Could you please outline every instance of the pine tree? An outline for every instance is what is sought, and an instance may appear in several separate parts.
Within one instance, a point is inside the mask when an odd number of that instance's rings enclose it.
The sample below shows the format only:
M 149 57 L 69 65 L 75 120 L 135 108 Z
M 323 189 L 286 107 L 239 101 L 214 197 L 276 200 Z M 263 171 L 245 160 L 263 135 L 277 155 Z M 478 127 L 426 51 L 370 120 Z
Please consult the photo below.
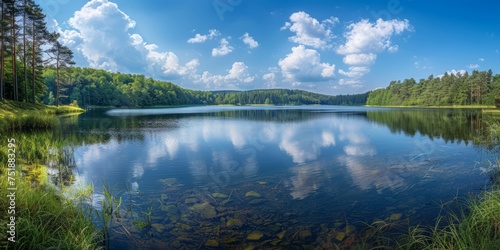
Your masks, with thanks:
M 50 58 L 56 71 L 56 98 L 55 100 L 56 106 L 59 106 L 60 92 L 62 83 L 61 78 L 61 74 L 63 70 L 69 67 L 74 64 L 73 60 L 73 53 L 68 47 L 63 45 L 58 41 L 60 34 L 56 33 L 52 33 L 51 36 L 52 47 L 47 51 L 51 56 Z

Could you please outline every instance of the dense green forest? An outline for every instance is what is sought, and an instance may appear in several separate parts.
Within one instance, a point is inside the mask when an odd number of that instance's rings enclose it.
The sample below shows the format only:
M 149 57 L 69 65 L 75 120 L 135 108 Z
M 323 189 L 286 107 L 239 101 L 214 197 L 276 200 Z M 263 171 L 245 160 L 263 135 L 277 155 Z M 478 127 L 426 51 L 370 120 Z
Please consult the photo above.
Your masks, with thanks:
M 456 105 L 495 105 L 495 97 L 500 97 L 500 75 L 493 76 L 492 71 L 478 71 L 474 70 L 470 76 L 467 71 L 463 74 L 450 74 L 446 73 L 441 77 L 435 77 L 431 75 L 426 79 L 421 79 L 418 83 L 412 78 L 401 81 L 392 81 L 387 88 L 374 90 L 369 94 L 366 105 L 417 106 L 433 106 Z
M 206 105 L 227 104 L 236 105 L 259 104 L 290 105 L 313 104 L 336 105 L 364 105 L 369 94 L 344 95 L 332 96 L 313 93 L 301 90 L 275 89 L 240 91 L 217 91 L 213 92 L 183 89 L 179 86 L 169 82 L 155 80 L 141 75 L 114 73 L 96 69 L 72 67 L 66 70 L 61 78 L 59 91 L 62 105 L 75 102 L 82 106 L 121 106 L 134 107 L 164 105 Z M 56 71 L 48 67 L 44 72 L 44 78 L 48 88 L 47 94 L 43 97 L 43 102 L 47 104 L 55 104 L 55 97 L 57 77 Z

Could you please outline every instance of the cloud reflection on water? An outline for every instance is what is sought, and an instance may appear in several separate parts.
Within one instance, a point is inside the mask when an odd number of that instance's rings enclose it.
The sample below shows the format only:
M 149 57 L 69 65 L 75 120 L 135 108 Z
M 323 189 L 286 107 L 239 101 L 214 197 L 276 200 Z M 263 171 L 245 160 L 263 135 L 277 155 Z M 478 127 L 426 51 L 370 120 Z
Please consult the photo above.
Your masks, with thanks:
M 186 171 L 197 185 L 215 182 L 220 185 L 226 185 L 234 178 L 245 178 L 258 175 L 263 167 L 286 168 L 291 175 L 288 179 L 290 194 L 294 199 L 303 199 L 323 186 L 331 176 L 340 171 L 339 166 L 344 166 L 356 186 L 363 190 L 374 188 L 380 191 L 388 187 L 397 187 L 403 181 L 382 167 L 367 163 L 378 154 L 376 148 L 371 143 L 366 121 L 362 118 L 332 115 L 290 122 L 259 122 L 237 119 L 202 118 L 196 117 L 179 121 L 182 126 L 163 130 L 145 131 L 144 141 L 140 142 L 143 152 L 128 156 L 130 170 L 126 171 L 127 165 L 118 166 L 129 174 L 128 178 L 137 188 L 148 169 L 168 169 Z M 127 141 L 117 142 L 112 140 L 106 145 L 90 145 L 85 152 L 83 160 L 87 166 L 92 163 L 92 159 L 101 159 L 99 165 L 106 159 L 116 159 L 120 155 L 111 149 L 120 146 L 125 153 L 137 150 L 137 142 L 133 143 Z M 277 167 L 269 165 L 272 158 L 280 159 Z M 110 160 L 106 164 L 112 169 L 114 161 Z M 106 150 L 106 156 L 99 155 L 99 150 Z M 218 182 L 221 177 L 224 181 Z

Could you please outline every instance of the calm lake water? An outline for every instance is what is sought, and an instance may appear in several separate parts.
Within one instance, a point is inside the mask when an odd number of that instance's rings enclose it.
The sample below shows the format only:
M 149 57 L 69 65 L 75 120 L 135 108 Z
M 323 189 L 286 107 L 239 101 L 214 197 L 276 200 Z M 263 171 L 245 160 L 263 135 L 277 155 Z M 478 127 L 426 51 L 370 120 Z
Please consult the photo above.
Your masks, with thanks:
M 75 187 L 90 183 L 94 185 L 93 206 L 100 209 L 104 182 L 108 185 L 114 195 L 123 198 L 118 218 L 111 223 L 110 247 L 114 249 L 192 249 L 216 247 L 224 249 L 243 249 L 249 246 L 268 249 L 299 249 L 311 247 L 327 248 L 333 244 L 347 247 L 374 221 L 405 225 L 433 225 L 443 206 L 453 208 L 453 204 L 488 187 L 490 178 L 484 171 L 495 158 L 480 147 L 473 145 L 472 138 L 482 126 L 480 112 L 472 110 L 396 109 L 326 106 L 282 107 L 218 107 L 90 111 L 67 122 L 63 133 L 79 137 L 84 142 L 74 147 Z M 102 221 L 95 217 L 97 224 L 102 226 Z

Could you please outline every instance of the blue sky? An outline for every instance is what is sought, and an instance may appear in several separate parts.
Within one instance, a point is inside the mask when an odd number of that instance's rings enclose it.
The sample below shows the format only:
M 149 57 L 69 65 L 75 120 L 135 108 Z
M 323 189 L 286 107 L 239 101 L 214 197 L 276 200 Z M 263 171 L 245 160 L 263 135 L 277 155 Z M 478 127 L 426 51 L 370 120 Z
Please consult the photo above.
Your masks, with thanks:
M 494 73 L 500 73 L 500 3 L 489 1 L 444 1 L 388 0 L 381 1 L 259 0 L 150 0 L 140 1 L 118 0 L 37 0 L 48 15 L 47 20 L 51 29 L 63 33 L 61 40 L 74 51 L 77 66 L 100 68 L 116 72 L 142 74 L 156 79 L 170 81 L 186 88 L 206 90 L 227 89 L 285 88 L 302 89 L 325 94 L 345 94 L 360 93 L 380 87 L 386 87 L 390 81 L 413 77 L 419 79 L 450 72 L 492 69 Z

